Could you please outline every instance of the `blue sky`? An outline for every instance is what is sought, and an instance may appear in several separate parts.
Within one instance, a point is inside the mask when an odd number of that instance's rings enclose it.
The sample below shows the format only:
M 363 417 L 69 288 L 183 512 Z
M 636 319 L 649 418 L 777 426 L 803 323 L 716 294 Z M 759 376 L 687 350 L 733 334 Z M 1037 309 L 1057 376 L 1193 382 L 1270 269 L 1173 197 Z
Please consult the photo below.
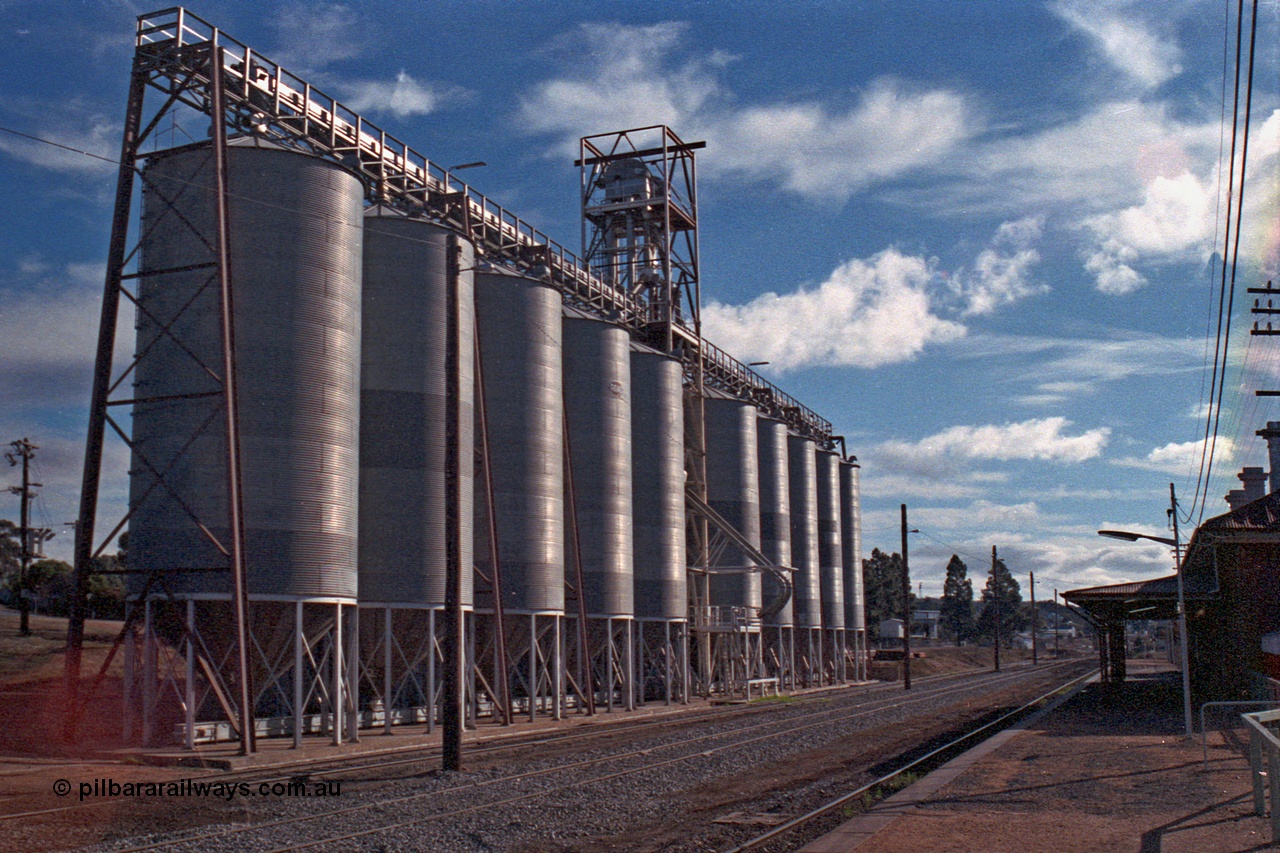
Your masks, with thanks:
M 948 556 L 957 550 L 978 573 L 994 544 L 1021 581 L 1036 571 L 1038 592 L 1165 574 L 1168 551 L 1098 539 L 1100 526 L 1162 533 L 1170 481 L 1195 515 L 1215 283 L 1225 209 L 1224 36 L 1236 26 L 1222 2 L 683 2 L 268 3 L 195 2 L 188 8 L 333 95 L 440 163 L 488 162 L 466 176 L 475 187 L 572 249 L 580 239 L 573 153 L 579 136 L 662 122 L 707 148 L 698 153 L 704 312 L 709 338 L 744 360 L 770 362 L 766 375 L 833 422 L 863 463 L 865 548 L 898 549 L 898 504 L 910 506 L 913 577 L 937 595 Z M 60 530 L 73 518 L 115 174 L 111 164 L 0 132 L 0 184 L 8 209 L 0 258 L 0 440 L 32 437 L 44 487 L 35 520 Z M 118 152 L 135 16 L 152 8 L 124 2 L 0 2 L 0 125 L 109 157 Z M 1280 412 L 1251 390 L 1280 387 L 1280 343 L 1248 337 L 1246 288 L 1275 276 L 1280 8 L 1262 3 L 1233 344 L 1216 461 L 1204 517 L 1217 514 L 1241 464 L 1266 464 L 1256 429 Z M 111 448 L 106 515 L 119 514 L 127 455 Z M 68 557 L 71 537 L 63 532 L 48 548 L 53 556 Z M 179 127 L 166 138 L 200 138 L 204 127 Z M 17 498 L 6 497 L 0 516 L 17 518 Z

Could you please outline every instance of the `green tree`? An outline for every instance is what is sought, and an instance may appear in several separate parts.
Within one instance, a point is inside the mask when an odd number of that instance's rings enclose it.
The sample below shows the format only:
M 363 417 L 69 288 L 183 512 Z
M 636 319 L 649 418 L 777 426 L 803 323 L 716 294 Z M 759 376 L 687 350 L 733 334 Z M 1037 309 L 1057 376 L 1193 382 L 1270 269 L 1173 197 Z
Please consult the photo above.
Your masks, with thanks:
M 67 616 L 72 588 L 72 567 L 64 561 L 52 559 L 39 559 L 29 565 L 27 575 L 27 588 L 33 593 L 38 610 L 46 615 Z
M 1002 560 L 997 559 L 988 574 L 988 578 L 982 593 L 983 608 L 977 623 L 978 634 L 985 638 L 995 638 L 996 612 L 999 611 L 999 625 L 1001 644 L 1010 647 L 1012 634 L 1026 626 L 1026 619 L 1020 611 L 1020 606 L 1022 602 L 1019 585 Z
M 939 619 L 944 633 L 952 638 L 957 646 L 975 635 L 976 627 L 973 612 L 973 590 L 972 583 L 967 576 L 967 566 L 958 556 L 953 554 L 947 566 Z
M 871 556 L 863 560 L 864 576 L 865 610 L 868 629 L 873 632 L 877 630 L 881 621 L 892 618 L 900 619 L 903 613 L 902 590 L 903 568 L 901 555 L 894 553 L 889 555 L 874 548 Z M 914 603 L 915 595 L 911 593 L 908 603 Z
M 12 606 L 17 606 L 16 594 L 20 570 L 20 559 L 21 547 L 18 526 L 8 519 L 0 519 L 0 584 L 3 588 L 4 599 Z

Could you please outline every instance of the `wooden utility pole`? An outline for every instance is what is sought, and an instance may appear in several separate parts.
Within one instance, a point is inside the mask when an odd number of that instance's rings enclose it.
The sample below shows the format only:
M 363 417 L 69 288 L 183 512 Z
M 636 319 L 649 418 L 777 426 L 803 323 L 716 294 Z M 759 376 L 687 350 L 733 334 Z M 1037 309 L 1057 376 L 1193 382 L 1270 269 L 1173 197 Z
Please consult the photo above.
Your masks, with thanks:
M 32 555 L 32 532 L 30 528 L 30 502 L 33 497 L 32 490 L 43 484 L 30 482 L 30 461 L 38 447 L 25 438 L 9 443 L 13 450 L 5 455 L 11 466 L 22 464 L 22 486 L 10 487 L 7 491 L 20 496 L 19 559 L 19 599 L 20 621 L 19 632 L 21 636 L 29 636 L 31 632 L 29 622 L 31 605 L 30 592 L 27 588 L 27 578 Z
M 993 625 L 994 629 L 994 671 L 1000 672 L 1000 643 L 1001 635 L 1000 626 L 1001 616 L 999 583 L 997 567 L 997 546 L 992 546 L 991 582 L 994 611 Z
M 1033 661 L 1033 665 L 1038 665 L 1037 638 L 1036 639 L 1037 617 L 1037 613 L 1035 595 L 1034 572 L 1029 572 L 1030 586 L 1031 620 L 1032 657 Z
M 1060 619 L 1061 615 L 1058 606 L 1058 592 L 1055 587 L 1054 592 L 1054 656 L 1056 660 L 1059 656 L 1059 645 Z
M 901 528 L 902 572 L 901 585 L 903 601 L 903 676 L 904 690 L 911 690 L 911 656 L 910 635 L 911 625 L 910 582 L 908 556 L 908 540 L 907 505 L 901 504 Z
M 463 461 L 460 457 L 458 437 L 461 429 L 459 400 L 461 355 L 459 311 L 459 287 L 462 247 L 457 236 L 449 235 L 447 249 L 447 284 L 445 330 L 445 445 L 447 449 L 445 463 L 445 593 L 443 659 L 442 766 L 445 771 L 459 771 L 462 766 L 462 733 L 465 717 L 464 637 L 462 603 L 462 531 L 460 478 Z

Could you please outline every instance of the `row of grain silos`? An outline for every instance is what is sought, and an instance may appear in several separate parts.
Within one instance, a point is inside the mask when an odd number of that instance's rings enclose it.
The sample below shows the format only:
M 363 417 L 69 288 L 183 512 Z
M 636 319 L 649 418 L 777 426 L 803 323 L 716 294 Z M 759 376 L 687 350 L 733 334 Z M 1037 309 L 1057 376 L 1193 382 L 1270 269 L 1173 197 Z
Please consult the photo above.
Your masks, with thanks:
M 443 229 L 381 205 L 365 208 L 362 182 L 341 166 L 249 138 L 229 145 L 230 221 L 246 558 L 259 712 L 299 738 L 303 733 L 433 719 L 445 577 L 444 526 L 456 511 L 462 538 L 464 588 L 472 714 L 493 709 L 503 694 L 527 714 L 560 713 L 567 696 L 622 704 L 687 695 L 689 660 L 683 376 L 679 362 L 632 341 L 626 329 L 569 307 L 549 284 L 478 262 L 470 244 Z M 136 568 L 176 570 L 165 589 L 133 589 L 159 634 L 200 636 L 216 659 L 228 649 L 230 581 L 217 571 L 230 531 L 192 520 L 226 518 L 226 449 L 218 394 L 222 375 L 218 292 L 209 279 L 216 239 L 211 149 L 206 143 L 153 155 L 144 180 L 131 486 L 130 560 Z M 794 684 L 843 677 L 845 614 L 860 616 L 855 468 L 740 400 L 715 395 L 706 400 L 708 494 L 712 505 L 780 566 L 794 566 L 794 599 L 771 619 L 780 643 L 768 653 Z M 778 591 L 756 571 L 728 571 L 712 577 L 712 604 L 757 612 Z M 457 322 L 457 400 L 447 394 L 446 345 L 449 312 Z M 445 469 L 451 450 L 462 459 L 457 506 L 446 502 Z M 457 305 L 449 302 L 449 252 L 457 266 Z M 456 446 L 447 441 L 446 418 L 455 417 Z M 746 569 L 751 561 L 739 553 L 728 568 Z
M 770 573 L 744 572 L 752 563 L 739 548 L 727 547 L 709 585 L 712 606 L 774 611 L 761 627 L 759 674 L 774 674 L 785 686 L 810 685 L 847 680 L 847 649 L 858 648 L 852 640 L 865 631 L 861 576 L 860 514 L 856 463 L 819 446 L 813 439 L 792 432 L 785 423 L 768 416 L 748 402 L 711 390 L 705 401 L 708 500 L 713 509 L 737 527 L 768 561 L 792 569 L 791 597 L 780 609 L 768 606 L 779 594 L 779 583 Z

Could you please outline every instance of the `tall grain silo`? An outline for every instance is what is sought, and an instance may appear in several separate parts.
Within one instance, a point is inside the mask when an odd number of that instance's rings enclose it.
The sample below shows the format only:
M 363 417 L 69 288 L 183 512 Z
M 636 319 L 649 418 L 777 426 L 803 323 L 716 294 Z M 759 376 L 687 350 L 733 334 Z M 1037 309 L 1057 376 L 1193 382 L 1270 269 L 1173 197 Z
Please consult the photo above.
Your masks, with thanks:
M 847 642 L 852 649 L 855 662 L 854 679 L 860 681 L 865 680 L 867 640 L 865 612 L 865 596 L 862 566 L 862 548 L 859 467 L 852 457 L 840 462 L 842 558 L 845 592 L 845 618 Z
M 595 672 L 594 684 L 602 691 L 605 705 L 611 710 L 617 700 L 630 710 L 634 704 L 634 641 L 632 620 L 635 612 L 633 559 L 630 337 L 625 329 L 566 306 L 563 318 L 563 348 L 564 416 L 572 479 L 571 504 L 566 493 L 566 557 L 579 548 L 590 652 Z
M 756 423 L 758 410 L 749 403 L 716 391 L 708 391 L 705 400 L 706 472 L 708 504 L 756 550 L 760 546 L 759 479 Z M 720 678 L 756 677 L 763 665 L 759 615 L 762 604 L 762 587 L 759 567 L 749 555 L 730 542 L 722 550 L 718 561 L 708 568 L 710 600 L 725 641 L 743 642 L 743 649 L 725 652 L 724 656 L 746 661 L 746 673 L 722 669 Z
M 483 501 L 477 500 L 474 555 L 477 568 L 488 576 L 493 570 L 489 544 L 490 521 L 496 533 L 508 661 L 498 669 L 535 686 L 522 697 L 531 718 L 540 712 L 561 713 L 565 597 L 564 406 L 562 363 L 562 308 L 560 294 L 546 282 L 493 268 L 475 276 L 476 344 L 480 357 L 495 503 L 494 519 L 489 520 Z M 489 590 L 476 590 L 477 646 L 493 648 L 494 600 Z
M 816 455 L 818 507 L 819 556 L 822 623 L 824 638 L 824 656 L 827 668 L 823 675 L 837 681 L 844 681 L 844 639 L 845 625 L 840 491 L 839 454 L 825 450 L 819 450 Z
M 687 631 L 688 602 L 685 503 L 684 430 L 682 371 L 679 361 L 637 343 L 631 343 L 632 491 L 635 615 L 638 625 L 637 671 L 639 699 L 662 697 L 667 702 L 687 699 L 688 636 Z
M 335 713 L 352 693 L 357 585 L 357 517 L 363 185 L 354 175 L 332 162 L 244 138 L 228 144 L 230 260 L 238 391 L 245 561 L 253 643 L 262 653 L 251 655 L 261 717 L 292 718 L 295 740 L 318 714 L 340 741 L 344 727 Z M 134 404 L 129 563 L 136 569 L 169 571 L 165 590 L 188 603 L 185 619 L 216 661 L 225 660 L 233 630 L 230 572 L 207 570 L 228 561 L 188 514 L 188 507 L 219 541 L 228 543 L 225 434 L 220 427 L 222 357 L 218 287 L 210 283 L 217 237 L 212 146 L 204 143 L 151 155 L 144 172 L 135 397 L 161 401 Z M 152 588 L 145 618 L 150 628 L 159 590 Z M 202 710 L 187 702 L 188 733 Z M 158 484 L 154 472 L 163 472 L 166 487 Z
M 363 266 L 363 336 L 361 360 L 359 599 L 362 612 L 363 683 L 373 692 L 370 704 L 388 730 L 394 721 L 414 721 L 425 712 L 429 731 L 434 724 L 437 672 L 442 672 L 437 626 L 442 630 L 446 583 L 445 534 L 450 512 L 456 512 L 461 528 L 462 608 L 472 610 L 473 564 L 472 544 L 474 447 L 473 248 L 449 230 L 377 205 L 365 215 Z M 456 445 L 447 444 L 447 320 L 450 302 L 449 251 L 456 251 L 457 384 Z M 460 459 L 457 506 L 447 505 L 446 467 L 450 451 Z
M 822 669 L 822 656 L 821 628 L 822 624 L 816 455 L 816 446 L 814 440 L 795 434 L 789 434 L 788 441 L 791 523 L 791 542 L 793 567 L 795 637 L 798 675 L 806 684 L 815 684 L 820 680 Z
M 790 491 L 788 451 L 788 427 L 786 423 L 761 414 L 757 417 L 761 553 L 776 565 L 788 570 L 792 565 Z M 766 664 L 769 671 L 785 686 L 794 686 L 794 601 L 792 595 L 778 613 L 763 626 Z M 769 602 L 782 593 L 780 585 L 771 573 L 762 577 L 763 601 Z

